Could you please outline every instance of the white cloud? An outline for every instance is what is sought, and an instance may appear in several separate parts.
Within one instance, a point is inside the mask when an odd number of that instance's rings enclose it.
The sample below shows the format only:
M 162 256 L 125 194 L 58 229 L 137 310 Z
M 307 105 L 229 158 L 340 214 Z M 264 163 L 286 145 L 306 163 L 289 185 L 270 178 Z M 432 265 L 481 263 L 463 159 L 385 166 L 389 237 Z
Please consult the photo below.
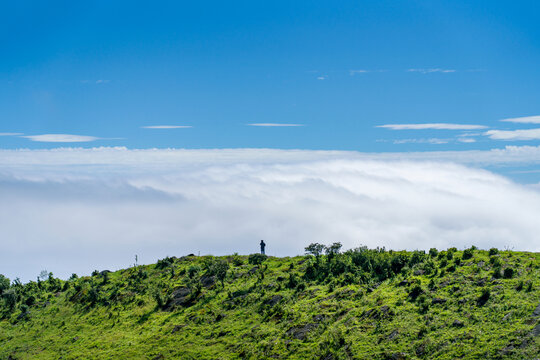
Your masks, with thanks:
M 457 71 L 453 69 L 432 68 L 411 68 L 413 69 L 408 69 L 407 72 L 416 72 L 424 74 L 435 73 L 453 73 Z
M 72 143 L 79 142 L 89 142 L 101 139 L 100 138 L 91 136 L 76 135 L 66 134 L 44 134 L 40 135 L 33 135 L 21 136 L 21 137 L 29 139 L 36 142 Z
M 180 129 L 191 128 L 194 126 L 180 125 L 156 125 L 152 126 L 143 126 L 140 128 L 149 129 Z
M 376 126 L 382 128 L 387 128 L 393 130 L 423 130 L 427 129 L 446 130 L 470 130 L 483 129 L 488 127 L 481 125 L 460 124 L 444 123 L 422 123 L 420 124 L 389 124 Z
M 484 133 L 485 135 L 490 137 L 491 139 L 498 140 L 516 141 L 517 140 L 536 140 L 540 139 L 540 129 L 535 129 L 513 130 L 490 130 Z
M 251 124 L 246 124 L 247 126 L 266 127 L 297 127 L 304 126 L 303 124 L 299 124 L 283 123 L 249 123 Z
M 266 239 L 268 253 L 275 255 L 300 254 L 308 243 L 341 241 L 346 248 L 364 245 L 401 249 L 476 245 L 484 248 L 505 246 L 535 251 L 540 251 L 537 235 L 540 231 L 537 215 L 540 211 L 540 195 L 535 189 L 517 184 L 492 172 L 448 162 L 452 160 L 464 163 L 540 162 L 540 147 L 507 147 L 503 149 L 486 151 L 376 154 L 364 154 L 355 152 L 252 149 L 198 150 L 130 150 L 123 148 L 32 150 L 0 150 L 0 238 L 4 239 L 0 259 L 7 276 L 32 279 L 44 268 L 66 278 L 73 272 L 86 274 L 95 269 L 114 269 L 130 265 L 136 253 L 143 262 L 152 262 L 161 257 L 191 253 L 212 254 L 256 253 L 259 239 Z
M 0 132 L 0 136 L 18 136 L 23 135 L 22 133 L 18 133 L 2 132 L 4 133 Z
M 324 80 L 328 79 L 328 76 L 326 75 L 323 75 L 319 76 L 315 79 L 320 80 Z
M 540 116 L 529 116 L 527 117 L 509 118 L 500 120 L 500 121 L 507 122 L 517 123 L 536 124 L 540 124 Z
M 440 144 L 446 144 L 450 142 L 450 140 L 449 139 L 431 138 L 426 139 L 422 138 L 418 139 L 402 139 L 394 140 L 393 143 L 396 144 L 417 143 Z
M 460 137 L 456 140 L 459 142 L 466 143 L 475 143 L 476 141 L 477 140 L 471 137 Z

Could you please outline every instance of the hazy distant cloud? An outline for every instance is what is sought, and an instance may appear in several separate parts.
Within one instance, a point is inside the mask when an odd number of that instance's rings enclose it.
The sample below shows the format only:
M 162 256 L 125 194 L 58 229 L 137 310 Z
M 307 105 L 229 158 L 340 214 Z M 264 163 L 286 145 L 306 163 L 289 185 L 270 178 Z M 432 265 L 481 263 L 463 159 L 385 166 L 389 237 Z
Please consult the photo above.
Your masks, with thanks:
M 512 130 L 490 130 L 484 133 L 492 139 L 497 140 L 506 140 L 510 141 L 519 140 L 536 140 L 540 139 L 540 128 L 534 129 Z
M 352 76 L 356 75 L 357 74 L 361 74 L 370 72 L 367 70 L 349 70 L 349 74 Z
M 135 150 L 116 148 L 33 150 L 0 150 L 0 238 L 17 240 L 4 242 L 0 256 L 3 272 L 11 278 L 33 279 L 44 267 L 62 277 L 68 277 L 71 273 L 88 274 L 95 269 L 115 269 L 131 265 L 135 253 L 145 264 L 167 256 L 195 253 L 220 255 L 234 253 L 249 254 L 257 251 L 260 238 L 267 242 L 267 253 L 279 256 L 301 254 L 305 246 L 312 242 L 329 243 L 340 240 L 346 249 L 359 246 L 383 246 L 393 249 L 418 249 L 477 246 L 484 248 L 509 246 L 519 250 L 540 251 L 539 234 L 540 193 L 532 188 L 520 185 L 494 173 L 449 162 L 497 164 L 503 162 L 540 162 L 540 147 L 508 147 L 489 151 L 441 152 L 367 154 L 342 151 L 292 151 L 261 149 L 184 150 L 165 149 Z
M 459 142 L 466 143 L 475 143 L 476 141 L 477 140 L 471 137 L 460 137 L 456 140 Z
M 140 128 L 149 129 L 176 129 L 193 128 L 193 126 L 181 125 L 156 125 L 152 126 L 143 126 Z
M 89 142 L 101 139 L 100 138 L 91 136 L 76 135 L 66 134 L 43 134 L 41 135 L 33 135 L 21 136 L 21 137 L 29 139 L 36 142 L 49 142 L 68 143 L 85 142 Z
M 418 143 L 437 144 L 446 144 L 450 142 L 452 140 L 448 139 L 432 138 L 423 139 L 425 138 L 421 138 L 419 139 L 402 139 L 394 140 L 393 143 L 396 144 Z
M 324 80 L 328 79 L 328 76 L 326 75 L 323 75 L 319 76 L 315 79 L 320 80 Z
M 415 72 L 424 74 L 435 73 L 453 73 L 457 71 L 457 70 L 452 69 L 432 68 L 411 68 L 413 69 L 408 69 L 407 72 Z
M 424 123 L 422 124 L 389 124 L 376 126 L 382 128 L 387 128 L 393 130 L 423 130 L 427 129 L 446 130 L 469 130 L 484 129 L 488 127 L 481 125 L 458 124 L 444 123 Z
M 517 123 L 532 124 L 540 124 L 540 116 L 526 116 L 528 117 L 509 118 L 500 120 L 500 121 L 507 122 Z
M 97 80 L 82 80 L 81 83 L 86 84 L 104 84 L 112 82 L 110 81 L 112 80 L 104 79 L 99 79 Z
M 246 124 L 247 126 L 266 127 L 298 127 L 305 126 L 302 124 L 282 123 L 249 123 L 251 124 Z
M 21 133 L 16 133 L 4 132 L 0 132 L 0 136 L 19 136 L 24 134 Z

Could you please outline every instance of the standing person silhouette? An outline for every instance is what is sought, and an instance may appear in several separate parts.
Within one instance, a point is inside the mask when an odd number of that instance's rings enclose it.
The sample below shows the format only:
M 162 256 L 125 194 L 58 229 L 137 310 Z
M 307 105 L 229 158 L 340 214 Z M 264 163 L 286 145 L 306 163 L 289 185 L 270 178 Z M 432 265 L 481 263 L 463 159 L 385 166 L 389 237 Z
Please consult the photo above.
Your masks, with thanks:
M 260 248 L 261 254 L 265 255 L 265 247 L 266 245 L 262 239 L 260 243 Z

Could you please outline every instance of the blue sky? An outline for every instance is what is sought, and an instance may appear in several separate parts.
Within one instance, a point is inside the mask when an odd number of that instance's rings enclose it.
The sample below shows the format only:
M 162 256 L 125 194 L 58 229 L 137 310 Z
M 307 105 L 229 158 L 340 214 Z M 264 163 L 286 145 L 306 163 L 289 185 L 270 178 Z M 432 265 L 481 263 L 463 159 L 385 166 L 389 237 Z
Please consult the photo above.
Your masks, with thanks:
M 27 281 L 46 269 L 62 277 L 130 266 L 136 253 L 143 264 L 168 256 L 195 253 L 218 255 L 255 252 L 261 238 L 266 241 L 268 255 L 299 255 L 310 242 L 330 243 L 340 240 L 345 248 L 384 246 L 391 249 L 419 249 L 479 246 L 539 251 L 540 167 L 540 2 L 536 1 L 170 1 L 92 1 L 15 1 L 2 3 L 0 20 L 0 273 Z
M 51 2 L 22 1 L 4 4 L 0 19 L 2 54 L 0 62 L 0 133 L 9 134 L 0 137 L 0 148 L 52 148 L 60 146 L 125 146 L 131 148 L 235 148 L 330 149 L 378 152 L 487 149 L 509 145 L 539 145 L 539 133 L 519 137 L 509 133 L 504 140 L 491 138 L 486 131 L 532 129 L 540 125 L 499 121 L 505 119 L 540 115 L 540 29 L 539 25 L 540 4 L 535 1 L 344 1 L 192 2 L 176 1 L 151 3 L 131 1 Z M 487 127 L 475 130 L 393 130 L 376 126 L 391 124 L 423 124 L 427 123 L 469 124 Z M 247 124 L 299 124 L 287 127 L 251 126 Z M 185 126 L 189 128 L 148 129 L 143 126 Z M 80 137 L 32 137 L 47 134 L 66 134 Z M 57 142 L 69 140 L 95 140 L 75 143 Z

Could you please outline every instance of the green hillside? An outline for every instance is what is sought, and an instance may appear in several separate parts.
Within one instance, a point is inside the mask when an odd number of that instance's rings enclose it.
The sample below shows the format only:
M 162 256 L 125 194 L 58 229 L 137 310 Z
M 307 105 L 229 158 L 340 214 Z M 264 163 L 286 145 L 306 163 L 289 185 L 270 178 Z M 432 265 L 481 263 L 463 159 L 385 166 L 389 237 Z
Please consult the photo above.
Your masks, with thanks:
M 209 256 L 189 256 L 166 258 L 153 265 L 137 266 L 115 272 L 96 271 L 90 276 L 60 280 L 51 275 L 39 281 L 23 284 L 0 277 L 0 359 L 327 359 L 535 359 L 540 357 L 540 253 L 534 253 L 476 249 L 421 252 L 401 252 L 362 248 L 340 253 L 340 244 L 325 247 L 314 243 L 306 249 L 309 255 L 290 258 L 266 258 L 260 255 L 215 257 Z

